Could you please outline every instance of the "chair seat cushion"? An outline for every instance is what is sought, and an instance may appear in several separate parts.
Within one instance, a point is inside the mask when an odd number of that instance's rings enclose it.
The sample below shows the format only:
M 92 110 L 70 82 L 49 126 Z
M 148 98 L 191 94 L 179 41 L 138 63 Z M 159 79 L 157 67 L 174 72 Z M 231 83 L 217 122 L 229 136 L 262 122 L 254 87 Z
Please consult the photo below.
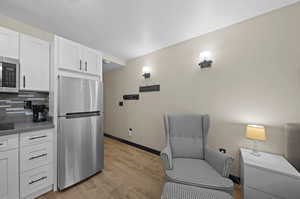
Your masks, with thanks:
M 227 193 L 221 191 L 196 187 L 185 185 L 174 183 L 166 183 L 163 190 L 162 194 L 161 199 L 233 199 L 231 195 Z
M 166 170 L 166 176 L 168 181 L 194 186 L 205 188 L 214 189 L 225 191 L 229 193 L 233 193 L 233 183 L 230 179 L 222 177 L 217 171 L 213 168 L 204 160 L 197 159 L 193 159 L 175 158 L 173 161 L 173 170 Z

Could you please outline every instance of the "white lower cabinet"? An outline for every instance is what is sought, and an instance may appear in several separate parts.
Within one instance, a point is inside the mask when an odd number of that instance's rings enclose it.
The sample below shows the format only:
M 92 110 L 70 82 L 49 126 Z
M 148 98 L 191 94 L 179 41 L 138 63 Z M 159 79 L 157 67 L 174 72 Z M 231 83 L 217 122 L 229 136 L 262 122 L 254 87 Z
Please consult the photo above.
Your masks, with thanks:
M 24 133 L 21 135 L 20 142 L 21 147 L 29 146 L 33 146 L 37 144 L 45 143 L 46 142 L 51 142 L 52 144 L 53 130 L 44 130 L 42 131 L 37 131 Z
M 34 198 L 47 192 L 52 190 L 53 180 L 53 145 L 52 138 L 53 130 L 40 130 L 42 131 L 37 131 L 25 133 L 21 134 L 20 138 L 21 142 L 20 153 L 20 198 Z
M 53 183 L 52 175 L 53 175 L 52 169 L 52 165 L 48 165 L 40 167 L 21 173 L 20 180 L 20 193 L 21 191 L 20 197 L 23 198 L 34 198 L 46 192 L 50 190 L 48 189 L 52 189 L 51 186 Z
M 49 130 L 43 130 L 12 135 L 4 136 L 0 136 L 0 199 L 24 199 L 35 198 L 53 189 L 53 143 L 52 139 L 53 133 L 53 129 Z
M 0 139 L 0 199 L 18 199 L 19 197 L 19 169 L 18 148 L 18 135 L 13 135 L 11 136 L 1 136 Z
M 21 148 L 20 155 L 20 171 L 23 172 L 39 167 L 44 165 L 51 164 L 52 162 L 52 151 L 53 149 L 51 141 L 46 143 L 43 143 L 31 146 Z

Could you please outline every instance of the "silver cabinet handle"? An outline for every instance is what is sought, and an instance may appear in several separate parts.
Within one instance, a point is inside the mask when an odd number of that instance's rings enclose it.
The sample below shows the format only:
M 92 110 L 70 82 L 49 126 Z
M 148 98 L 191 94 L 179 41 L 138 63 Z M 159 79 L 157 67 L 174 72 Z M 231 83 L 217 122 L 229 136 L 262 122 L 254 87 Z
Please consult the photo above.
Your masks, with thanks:
M 82 70 L 82 60 L 80 60 L 80 70 Z
M 87 71 L 87 66 L 88 64 L 86 60 L 85 65 L 85 71 Z
M 44 154 L 43 154 L 36 156 L 30 157 L 29 160 L 33 160 L 39 158 L 46 156 L 47 156 L 47 153 Z
M 33 140 L 47 137 L 47 135 L 44 135 L 42 136 L 30 137 L 29 140 Z
M 46 176 L 39 178 L 40 179 L 30 181 L 29 183 L 30 185 L 45 179 L 47 179 L 47 176 Z
M 26 79 L 25 75 L 23 75 L 23 76 L 23 88 L 25 88 L 26 84 L 25 85 Z

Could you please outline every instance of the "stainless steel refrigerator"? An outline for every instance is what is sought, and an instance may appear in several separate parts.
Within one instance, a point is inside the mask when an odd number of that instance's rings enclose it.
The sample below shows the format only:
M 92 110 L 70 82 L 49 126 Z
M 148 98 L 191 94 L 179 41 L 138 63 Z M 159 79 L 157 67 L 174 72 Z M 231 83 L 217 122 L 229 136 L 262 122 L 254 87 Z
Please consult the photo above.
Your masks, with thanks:
M 99 172 L 103 169 L 103 116 L 103 87 L 100 81 L 91 80 L 69 77 L 60 76 L 58 82 L 58 132 L 58 189 L 62 190 L 79 182 Z

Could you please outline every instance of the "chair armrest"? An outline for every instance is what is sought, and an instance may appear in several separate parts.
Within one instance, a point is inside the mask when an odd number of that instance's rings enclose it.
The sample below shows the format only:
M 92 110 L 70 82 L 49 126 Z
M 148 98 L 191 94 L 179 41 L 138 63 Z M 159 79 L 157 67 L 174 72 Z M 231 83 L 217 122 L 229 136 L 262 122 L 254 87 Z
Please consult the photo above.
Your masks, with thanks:
M 206 147 L 205 150 L 205 160 L 218 172 L 224 177 L 229 177 L 230 172 L 234 159 L 230 156 L 226 154 L 220 152 Z
M 173 169 L 172 156 L 171 150 L 169 146 L 168 146 L 162 150 L 160 154 L 160 158 L 163 160 L 164 166 L 166 170 L 170 170 Z

